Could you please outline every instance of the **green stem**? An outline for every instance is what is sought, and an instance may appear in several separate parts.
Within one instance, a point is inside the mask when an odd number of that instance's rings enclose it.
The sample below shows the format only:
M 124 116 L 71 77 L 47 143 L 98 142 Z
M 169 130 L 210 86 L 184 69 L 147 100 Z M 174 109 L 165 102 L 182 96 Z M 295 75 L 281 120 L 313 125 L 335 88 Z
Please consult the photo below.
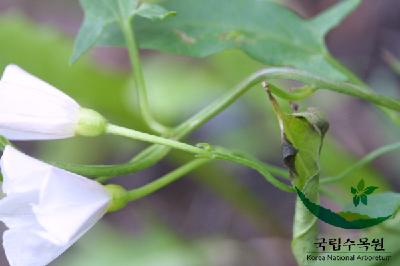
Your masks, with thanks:
M 267 68 L 254 73 L 231 90 L 195 115 L 172 130 L 170 135 L 172 139 L 178 140 L 184 137 L 220 113 L 233 103 L 246 92 L 255 85 L 264 80 L 277 79 L 291 79 L 301 81 L 309 85 L 321 88 L 332 90 L 359 97 L 396 110 L 400 110 L 400 101 L 396 100 L 367 91 L 361 87 L 347 83 L 326 80 L 303 71 L 287 68 Z M 154 164 L 160 160 L 169 152 L 170 148 L 163 146 L 156 145 L 147 148 L 129 162 L 117 165 L 86 165 L 56 164 L 66 169 L 87 176 L 111 176 L 122 175 L 138 171 L 148 167 Z
M 287 180 L 291 180 L 290 177 L 289 173 L 287 168 L 283 168 L 279 167 L 273 165 L 265 164 L 266 167 L 269 172 L 273 175 L 275 175 Z
M 167 174 L 148 184 L 139 188 L 128 191 L 128 197 L 129 201 L 133 201 L 144 197 L 164 187 L 182 177 L 197 168 L 201 166 L 210 161 L 211 160 L 205 159 L 195 159 L 184 165 Z
M 327 177 L 320 180 L 320 183 L 330 183 L 337 182 L 344 179 L 345 177 L 349 176 L 349 174 L 365 165 L 379 157 L 387 153 L 391 152 L 395 150 L 400 149 L 400 142 L 396 142 L 398 143 L 395 143 L 383 146 L 373 151 L 368 154 L 351 166 L 349 167 L 339 174 L 335 176 L 331 177 Z
M 193 116 L 176 128 L 175 132 L 179 132 L 181 136 L 184 135 L 200 126 L 224 110 L 246 92 L 255 85 L 264 80 L 277 80 L 286 79 L 299 81 L 317 88 L 329 90 L 357 97 L 371 102 L 377 105 L 389 108 L 400 112 L 400 101 L 373 92 L 365 89 L 364 87 L 344 82 L 339 82 L 333 81 L 319 77 L 304 71 L 288 68 L 277 67 L 275 68 L 271 68 L 263 69 L 250 76 L 239 84 L 226 94 Z
M 148 127 L 152 130 L 157 133 L 164 133 L 169 131 L 169 129 L 160 123 L 154 118 L 150 109 L 146 88 L 144 76 L 141 64 L 138 46 L 135 38 L 135 34 L 132 26 L 133 20 L 132 21 L 122 18 L 120 21 L 120 25 L 125 38 L 127 48 L 128 48 L 129 55 L 132 66 L 132 73 L 134 78 L 135 88 L 137 92 L 138 100 L 139 104 L 139 108 L 144 121 Z
M 287 100 L 296 101 L 304 99 L 310 96 L 315 92 L 317 91 L 317 88 L 316 88 L 312 86 L 304 86 L 295 90 L 291 92 L 287 92 L 287 91 L 281 89 L 275 85 L 271 84 L 268 84 L 268 88 L 270 92 L 274 94 L 280 98 Z
M 150 146 L 142 151 L 131 160 L 125 163 L 112 165 L 94 165 L 74 164 L 66 163 L 52 162 L 52 164 L 56 166 L 81 175 L 88 177 L 101 177 L 100 180 L 104 180 L 109 179 L 107 177 L 111 177 L 129 174 L 130 173 L 134 173 L 147 168 L 155 164 L 167 155 L 171 148 L 167 146 L 154 144 Z
M 277 188 L 283 191 L 288 192 L 294 192 L 294 189 L 290 186 L 282 182 L 273 176 L 270 171 L 271 170 L 279 174 L 284 174 L 276 167 L 272 167 L 260 161 L 255 158 L 251 158 L 243 154 L 236 154 L 222 148 L 219 148 L 211 154 L 212 158 L 220 160 L 230 161 L 239 164 L 246 166 L 255 170 L 259 173 L 271 184 Z M 282 175 L 285 179 L 286 175 Z
M 106 133 L 116 135 L 122 136 L 133 139 L 151 143 L 156 144 L 164 145 L 173 148 L 196 154 L 202 154 L 208 152 L 197 147 L 184 143 L 171 139 L 161 137 L 142 132 L 111 124 L 109 124 L 106 129 Z
M 199 157 L 210 159 L 214 159 L 225 160 L 234 162 L 245 165 L 256 170 L 266 178 L 271 184 L 284 191 L 289 192 L 293 192 L 292 188 L 286 184 L 280 181 L 270 174 L 268 167 L 263 163 L 254 159 L 249 159 L 243 155 L 238 155 L 222 148 L 214 149 L 206 144 L 204 149 L 174 140 L 161 137 L 118 126 L 109 124 L 106 131 L 107 133 L 127 137 L 133 139 L 152 143 L 162 145 L 192 153 Z M 103 181 L 108 179 L 102 176 L 99 180 Z

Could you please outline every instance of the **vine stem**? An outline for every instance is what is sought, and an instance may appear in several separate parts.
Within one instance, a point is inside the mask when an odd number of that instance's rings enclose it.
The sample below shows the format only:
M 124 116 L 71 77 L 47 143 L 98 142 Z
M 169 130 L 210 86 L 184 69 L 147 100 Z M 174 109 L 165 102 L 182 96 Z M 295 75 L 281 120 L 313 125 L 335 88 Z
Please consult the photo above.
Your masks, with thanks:
M 197 168 L 201 166 L 210 161 L 209 159 L 205 159 L 196 159 L 189 162 L 185 164 L 163 176 L 139 188 L 128 191 L 128 200 L 133 201 L 144 197 L 164 187 L 182 177 Z
M 215 149 L 211 148 L 208 144 L 201 148 L 184 143 L 171 139 L 161 137 L 118 126 L 111 124 L 107 126 L 106 132 L 110 134 L 122 136 L 133 139 L 156 144 L 162 145 L 181 150 L 194 154 L 198 157 L 210 160 L 225 160 L 245 165 L 256 170 L 266 178 L 271 184 L 280 189 L 287 192 L 293 192 L 292 188 L 286 184 L 280 181 L 270 174 L 268 166 L 263 163 L 254 161 L 242 156 L 236 155 L 227 150 L 221 148 Z M 99 177 L 97 181 L 104 181 L 108 179 L 108 177 Z
M 184 143 L 175 140 L 154 135 L 119 126 L 111 124 L 109 124 L 106 129 L 106 133 L 116 135 L 122 136 L 133 139 L 151 143 L 156 144 L 164 145 L 173 148 L 196 154 L 202 154 L 207 152 L 203 149 Z
M 137 92 L 138 100 L 139 104 L 139 108 L 144 121 L 149 128 L 153 131 L 157 133 L 164 133 L 169 131 L 169 128 L 168 128 L 157 121 L 154 117 L 150 109 L 146 88 L 146 86 L 139 53 L 137 42 L 135 38 L 135 34 L 132 26 L 133 20 L 126 19 L 120 18 L 120 24 L 126 43 L 128 50 L 129 55 L 132 66 L 132 72 L 134 79 L 135 88 Z
M 237 100 L 241 96 L 257 84 L 265 80 L 290 79 L 296 80 L 320 89 L 327 89 L 354 96 L 367 100 L 394 110 L 400 111 L 400 101 L 371 92 L 363 89 L 363 87 L 343 82 L 338 82 L 327 80 L 300 70 L 288 68 L 277 67 L 263 69 L 254 73 L 233 88 L 228 92 L 193 116 L 173 129 L 169 135 L 171 139 L 179 140 L 187 135 L 220 113 Z M 160 160 L 169 152 L 170 148 L 158 145 L 153 145 L 144 150 L 136 156 L 129 162 L 117 165 L 87 165 L 65 164 L 56 164 L 66 169 L 87 176 L 110 176 L 123 175 L 142 170 L 154 164 Z
M 180 125 L 174 130 L 181 135 L 184 135 L 189 132 L 198 127 L 225 109 L 237 99 L 255 85 L 264 80 L 296 80 L 315 87 L 316 88 L 329 90 L 357 97 L 396 111 L 400 111 L 400 101 L 373 92 L 364 88 L 364 87 L 344 82 L 337 82 L 316 76 L 307 72 L 290 68 L 277 67 L 275 68 L 269 68 L 258 71 L 253 74 L 239 84 L 231 91 L 226 94 L 219 99 L 196 114 Z

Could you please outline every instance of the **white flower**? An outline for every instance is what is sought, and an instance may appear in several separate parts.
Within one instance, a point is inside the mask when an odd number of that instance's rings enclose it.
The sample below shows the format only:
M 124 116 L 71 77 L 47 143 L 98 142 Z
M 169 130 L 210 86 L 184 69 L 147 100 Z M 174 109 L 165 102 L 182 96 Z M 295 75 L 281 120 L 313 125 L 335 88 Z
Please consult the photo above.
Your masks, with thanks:
M 3 234 L 3 244 L 7 258 L 11 266 L 45 266 L 60 255 L 82 236 L 86 232 L 104 215 L 107 210 L 111 197 L 105 188 L 96 182 L 42 162 L 28 156 L 7 145 L 0 162 L 3 176 L 3 191 L 6 195 L 0 202 L 0 220 L 4 222 L 9 229 Z
M 56 139 L 65 138 L 73 136 L 77 125 L 80 106 L 71 98 L 47 83 L 26 72 L 14 64 L 6 67 L 0 82 L 0 134 L 11 140 L 48 139 Z
M 11 140 L 32 140 L 59 139 L 71 137 L 77 134 L 93 136 L 104 133 L 106 122 L 104 118 L 96 112 L 92 110 L 81 108 L 77 102 L 51 85 L 28 73 L 22 69 L 15 65 L 8 65 L 5 70 L 0 81 L 0 134 Z

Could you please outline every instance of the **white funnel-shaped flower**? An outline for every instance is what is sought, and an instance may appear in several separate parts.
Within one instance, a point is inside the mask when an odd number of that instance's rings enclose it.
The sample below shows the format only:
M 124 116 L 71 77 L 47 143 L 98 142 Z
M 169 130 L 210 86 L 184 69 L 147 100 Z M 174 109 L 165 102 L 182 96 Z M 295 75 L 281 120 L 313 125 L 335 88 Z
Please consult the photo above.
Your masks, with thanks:
M 89 136 L 96 136 L 104 133 L 107 122 L 101 115 L 92 110 L 83 108 L 73 99 L 51 85 L 32 75 L 15 65 L 8 65 L 5 69 L 0 82 L 0 134 L 11 140 L 35 140 L 60 139 L 72 137 L 77 134 Z
M 48 264 L 66 250 L 86 232 L 106 213 L 111 197 L 104 187 L 96 182 L 83 177 L 55 167 L 25 155 L 8 145 L 5 149 L 1 161 L 1 171 L 3 175 L 3 191 L 6 195 L 0 202 L 0 220 L 4 222 L 9 229 L 3 234 L 3 244 L 7 258 L 11 266 L 43 266 Z
M 19 140 L 58 139 L 70 137 L 74 135 L 75 129 L 78 122 L 80 106 L 77 102 L 65 94 L 49 84 L 37 78 L 15 65 L 8 65 L 5 70 L 0 81 L 0 134 L 11 140 Z

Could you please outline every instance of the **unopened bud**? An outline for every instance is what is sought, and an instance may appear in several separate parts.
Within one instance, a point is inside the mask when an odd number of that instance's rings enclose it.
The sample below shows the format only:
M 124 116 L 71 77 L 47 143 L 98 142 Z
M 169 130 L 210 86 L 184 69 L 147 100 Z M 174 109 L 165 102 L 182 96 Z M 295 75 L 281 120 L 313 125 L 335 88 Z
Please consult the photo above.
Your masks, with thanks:
M 81 108 L 79 114 L 79 119 L 75 132 L 77 135 L 88 136 L 92 137 L 101 135 L 105 133 L 107 126 L 107 121 L 102 115 L 95 111 L 91 109 L 83 108 Z
M 105 188 L 108 192 L 112 199 L 111 200 L 108 207 L 108 212 L 112 212 L 117 211 L 125 207 L 126 205 L 129 201 L 128 197 L 128 193 L 126 189 L 119 185 L 114 184 L 110 184 L 105 186 Z

